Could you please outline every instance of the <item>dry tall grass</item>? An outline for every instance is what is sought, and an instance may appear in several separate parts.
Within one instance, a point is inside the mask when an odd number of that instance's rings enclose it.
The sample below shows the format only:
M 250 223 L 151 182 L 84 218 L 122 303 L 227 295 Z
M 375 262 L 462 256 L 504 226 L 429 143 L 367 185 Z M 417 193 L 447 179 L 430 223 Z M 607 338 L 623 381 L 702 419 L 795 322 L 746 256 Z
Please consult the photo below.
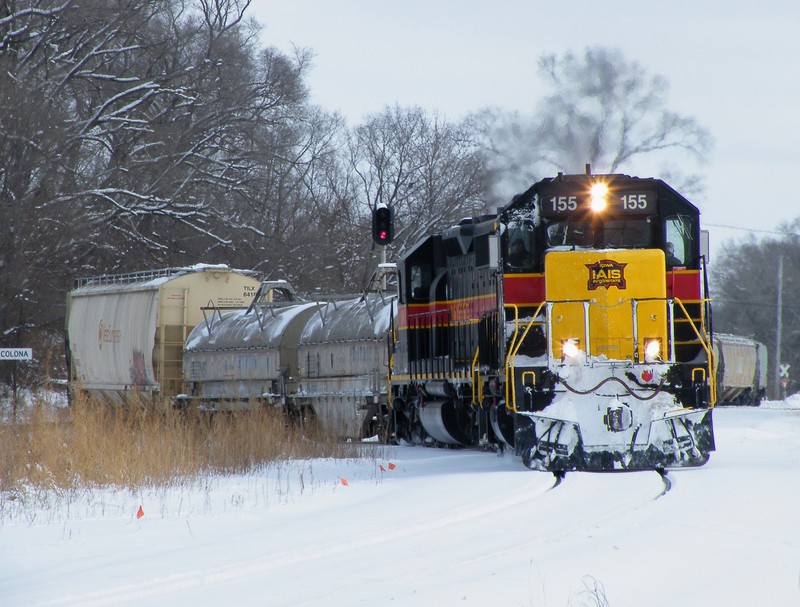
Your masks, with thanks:
M 197 412 L 159 412 L 146 408 L 112 408 L 88 398 L 80 398 L 67 410 L 57 410 L 43 401 L 36 401 L 24 410 L 16 423 L 0 424 L 0 493 L 23 488 L 70 490 L 78 488 L 110 486 L 132 489 L 181 485 L 210 474 L 245 473 L 265 465 L 290 459 L 358 457 L 358 445 L 327 439 L 310 429 L 287 425 L 279 411 L 255 407 L 250 411 L 211 416 Z

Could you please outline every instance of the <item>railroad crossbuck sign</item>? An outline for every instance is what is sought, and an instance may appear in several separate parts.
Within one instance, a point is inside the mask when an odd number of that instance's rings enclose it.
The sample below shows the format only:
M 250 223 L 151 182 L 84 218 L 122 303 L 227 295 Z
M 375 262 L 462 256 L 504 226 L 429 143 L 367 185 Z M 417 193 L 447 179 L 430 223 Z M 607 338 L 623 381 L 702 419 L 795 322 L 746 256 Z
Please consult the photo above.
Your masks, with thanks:
M 789 372 L 790 364 L 780 364 L 780 378 L 784 378 L 788 379 L 789 377 Z
M 32 360 L 32 348 L 0 348 L 0 360 Z

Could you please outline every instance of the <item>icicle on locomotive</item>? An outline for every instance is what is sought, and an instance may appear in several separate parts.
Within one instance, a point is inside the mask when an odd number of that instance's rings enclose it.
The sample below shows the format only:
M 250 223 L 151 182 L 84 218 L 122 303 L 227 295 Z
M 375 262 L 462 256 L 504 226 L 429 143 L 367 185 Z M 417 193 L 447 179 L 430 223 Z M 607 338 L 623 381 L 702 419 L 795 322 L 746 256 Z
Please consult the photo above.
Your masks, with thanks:
M 592 175 L 587 167 L 586 175 L 563 175 L 539 181 L 495 215 L 474 218 L 418 242 L 398 264 L 399 298 L 391 375 L 391 413 L 397 439 L 473 446 L 510 445 L 529 467 L 549 471 L 643 469 L 703 465 L 714 448 L 712 419 L 715 385 L 705 261 L 698 209 L 663 181 L 618 175 Z

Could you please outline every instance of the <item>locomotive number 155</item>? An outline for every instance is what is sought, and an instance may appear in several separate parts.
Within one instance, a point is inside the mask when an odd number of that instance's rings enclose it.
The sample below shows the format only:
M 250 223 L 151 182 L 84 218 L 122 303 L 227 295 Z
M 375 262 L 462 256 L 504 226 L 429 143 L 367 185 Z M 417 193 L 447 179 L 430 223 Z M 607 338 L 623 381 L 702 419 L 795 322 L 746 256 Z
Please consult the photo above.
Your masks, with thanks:
M 648 198 L 647 194 L 644 193 L 640 194 L 625 194 L 620 197 L 623 210 L 644 210 L 648 208 Z
M 577 196 L 560 196 L 556 197 L 551 197 L 549 201 L 551 205 L 550 211 L 554 212 L 560 212 L 575 211 L 577 208 Z

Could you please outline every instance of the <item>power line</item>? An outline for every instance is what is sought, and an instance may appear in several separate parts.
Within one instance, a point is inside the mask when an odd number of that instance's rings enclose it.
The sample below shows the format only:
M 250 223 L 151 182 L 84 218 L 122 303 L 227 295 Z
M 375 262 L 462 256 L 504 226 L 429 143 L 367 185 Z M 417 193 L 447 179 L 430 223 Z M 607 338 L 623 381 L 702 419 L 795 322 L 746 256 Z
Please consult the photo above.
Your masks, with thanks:
M 723 297 L 719 298 L 713 297 L 712 293 L 712 304 L 720 304 L 740 306 L 762 307 L 767 308 L 774 308 L 778 305 L 776 301 L 770 302 L 746 301 L 740 300 L 727 299 Z M 784 310 L 800 310 L 800 305 L 784 304 L 783 305 Z
M 721 224 L 704 223 L 705 226 L 714 227 L 753 232 L 783 236 L 795 236 L 800 237 L 800 233 L 773 230 L 757 229 L 746 227 L 736 226 Z

